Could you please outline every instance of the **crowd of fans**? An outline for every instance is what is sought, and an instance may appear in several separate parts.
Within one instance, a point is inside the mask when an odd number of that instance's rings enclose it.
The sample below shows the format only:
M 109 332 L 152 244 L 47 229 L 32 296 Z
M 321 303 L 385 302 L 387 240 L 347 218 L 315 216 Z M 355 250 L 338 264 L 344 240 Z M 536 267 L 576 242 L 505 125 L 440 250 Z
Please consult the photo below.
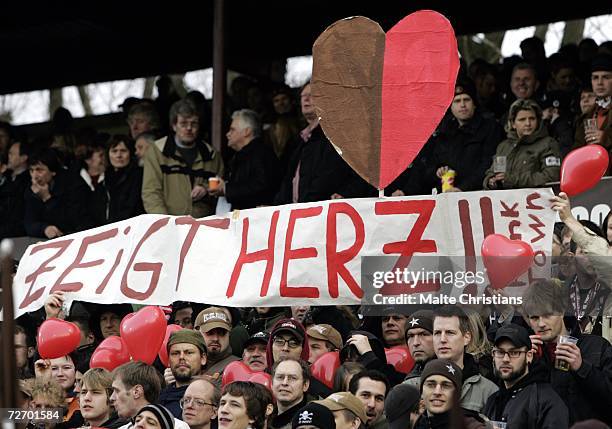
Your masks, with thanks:
M 551 201 L 562 222 L 555 227 L 553 279 L 534 282 L 526 291 L 521 306 L 442 307 L 431 309 L 384 309 L 382 316 L 368 316 L 362 307 L 277 307 L 229 308 L 175 301 L 167 320 L 185 328 L 172 334 L 168 342 L 169 369 L 157 360 L 152 366 L 134 360 L 111 371 L 89 367 L 91 354 L 102 340 L 119 333 L 120 321 L 134 309 L 128 304 L 101 305 L 75 302 L 67 313 L 62 291 L 49 295 L 42 310 L 19 317 L 15 333 L 15 353 L 25 408 L 64 407 L 64 421 L 55 427 L 156 428 L 306 428 L 337 429 L 484 428 L 606 428 L 612 421 L 612 348 L 605 332 L 612 316 L 611 214 L 601 226 L 572 217 L 568 198 L 562 194 Z M 30 142 L 5 123 L 0 128 L 3 175 L 0 179 L 0 238 L 28 235 L 47 239 L 146 213 L 201 216 L 212 215 L 221 196 L 236 210 L 268 205 L 378 195 L 346 165 L 321 131 L 308 83 L 300 91 L 300 111 L 290 88 L 275 88 L 267 100 L 256 83 L 241 77 L 234 82 L 227 136 L 227 153 L 218 153 L 207 141 L 207 104 L 199 92 L 175 101 L 125 100 L 126 134 L 111 136 L 91 130 L 72 130 L 64 110 L 54 116 L 54 135 Z M 500 66 L 478 60 L 461 69 L 451 108 L 414 162 L 385 192 L 389 195 L 416 195 L 426 193 L 540 187 L 559 178 L 561 160 L 571 149 L 593 143 L 612 150 L 612 53 L 609 41 L 598 47 L 591 39 L 546 58 L 541 40 L 532 37 L 520 43 L 524 58 L 509 58 Z M 36 350 L 36 330 L 44 318 L 63 317 L 79 325 L 82 339 L 76 351 L 57 359 L 41 359 Z M 240 360 L 252 371 L 265 371 L 271 375 L 271 387 L 243 380 L 221 385 L 225 367 Z M 332 388 L 311 373 L 311 366 L 327 352 L 339 351 L 340 362 Z M 385 348 L 406 347 L 415 366 L 405 374 L 387 362 Z M 442 188 L 442 181 L 452 170 L 454 181 Z M 571 335 L 577 343 L 559 341 Z M 168 130 L 160 118 L 169 117 Z

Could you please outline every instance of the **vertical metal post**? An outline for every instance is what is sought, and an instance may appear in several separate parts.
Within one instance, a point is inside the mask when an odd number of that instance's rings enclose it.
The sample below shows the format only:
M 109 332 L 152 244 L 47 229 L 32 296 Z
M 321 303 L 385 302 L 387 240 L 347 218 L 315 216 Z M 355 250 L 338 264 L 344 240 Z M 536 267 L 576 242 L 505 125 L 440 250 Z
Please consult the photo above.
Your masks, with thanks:
M 225 52 L 225 0 L 214 0 L 214 7 L 213 38 L 213 89 L 212 112 L 212 146 L 221 153 L 224 133 L 223 127 L 225 95 L 226 91 L 226 75 Z
M 1 278 L 3 319 L 2 323 L 0 343 L 2 360 L 1 369 L 0 380 L 2 380 L 2 395 L 0 403 L 0 407 L 5 408 L 14 408 L 20 406 L 18 402 L 18 394 L 16 370 L 15 362 L 14 331 L 15 324 L 14 319 L 14 312 L 12 292 L 12 278 L 13 266 L 12 253 L 13 243 L 9 240 L 5 240 L 0 243 L 0 262 L 1 266 L 0 270 Z

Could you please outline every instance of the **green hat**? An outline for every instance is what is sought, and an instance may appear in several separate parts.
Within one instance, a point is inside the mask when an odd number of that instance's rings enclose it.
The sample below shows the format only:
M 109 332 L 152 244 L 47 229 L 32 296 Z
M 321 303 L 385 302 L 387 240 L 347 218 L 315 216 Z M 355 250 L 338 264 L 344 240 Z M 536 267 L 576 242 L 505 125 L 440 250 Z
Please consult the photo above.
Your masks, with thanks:
M 170 347 L 175 344 L 187 343 L 195 345 L 200 350 L 202 354 L 207 354 L 205 343 L 203 338 L 201 334 L 193 330 L 187 329 L 183 329 L 178 331 L 173 332 L 170 336 L 167 344 L 167 348 L 168 354 L 170 351 Z

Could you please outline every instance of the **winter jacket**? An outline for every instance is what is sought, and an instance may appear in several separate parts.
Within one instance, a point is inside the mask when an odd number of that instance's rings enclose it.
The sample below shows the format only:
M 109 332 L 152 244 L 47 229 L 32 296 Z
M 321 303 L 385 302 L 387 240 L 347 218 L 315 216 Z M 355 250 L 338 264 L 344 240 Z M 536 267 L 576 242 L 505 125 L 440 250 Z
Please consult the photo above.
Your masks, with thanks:
M 228 202 L 232 204 L 232 209 L 245 209 L 254 208 L 260 205 L 269 205 L 277 191 L 280 181 L 280 169 L 278 160 L 270 146 L 265 145 L 260 138 L 256 138 L 233 155 L 228 165 L 228 173 L 225 188 L 225 195 Z
M 416 423 L 414 429 L 456 429 L 451 426 L 450 417 L 449 413 L 437 414 L 429 414 L 428 412 L 424 412 L 419 418 Z M 487 427 L 480 417 L 471 413 L 468 415 L 463 415 L 463 427 L 466 429 L 484 429 Z
M 491 395 L 500 389 L 491 381 L 480 374 L 478 365 L 471 354 L 464 353 L 463 381 L 460 400 L 461 407 L 466 410 L 470 410 L 477 413 L 481 413 L 487 401 Z
M 576 332 L 571 334 L 579 339 L 577 345 L 581 352 L 583 362 L 578 371 L 562 371 L 554 368 L 554 359 L 544 352 L 540 361 L 549 370 L 549 379 L 553 388 L 564 401 L 569 410 L 570 426 L 574 423 L 586 419 L 593 418 L 608 422 L 612 421 L 612 364 L 612 345 L 605 339 L 599 336 L 591 335 L 583 335 Z
M 111 223 L 131 218 L 144 213 L 144 209 L 141 195 L 143 178 L 143 169 L 133 162 L 126 167 L 118 170 L 110 168 L 106 173 L 105 183 L 109 197 L 108 217 L 107 222 Z
M 528 374 L 518 381 L 515 385 L 508 389 L 502 381 L 500 390 L 492 395 L 487 402 L 483 413 L 490 419 L 494 421 L 503 421 L 508 423 L 508 429 L 567 429 L 569 421 L 568 409 L 559 396 L 548 382 L 548 375 L 545 369 L 540 365 L 536 364 L 530 368 Z
M 587 112 L 579 117 L 576 125 L 576 129 L 574 139 L 574 144 L 571 149 L 573 150 L 584 146 L 588 144 L 585 140 L 585 135 L 584 120 L 588 118 L 596 118 L 600 111 L 600 107 L 596 105 L 595 108 Z M 599 128 L 599 129 L 604 131 L 604 136 L 601 145 L 612 155 L 612 108 L 610 108 L 604 118 L 603 122 Z M 608 175 L 612 173 L 612 156 L 610 156 L 609 161 L 609 165 L 607 173 Z
M 360 331 L 351 331 L 349 337 L 356 334 L 365 335 L 368 339 L 372 350 L 365 353 L 357 358 L 357 362 L 363 364 L 366 369 L 374 369 L 379 371 L 386 375 L 390 383 L 391 387 L 401 383 L 404 380 L 405 374 L 397 371 L 393 365 L 387 363 L 384 346 L 380 339 L 375 335 L 367 331 Z M 349 356 L 351 347 L 353 349 L 353 353 L 357 353 L 354 346 L 346 344 L 340 352 L 340 360 L 342 364 Z
M 31 180 L 29 172 L 27 170 L 17 175 L 13 180 L 10 170 L 4 173 L 6 174 L 0 176 L 0 240 L 6 238 L 23 236 L 26 234 L 24 226 L 24 197 L 26 190 L 31 186 Z
M 572 236 L 572 240 L 581 248 L 582 252 L 586 255 L 598 274 L 598 278 L 602 280 L 607 285 L 612 285 L 612 257 L 612 248 L 605 239 L 592 232 L 587 228 L 583 228 L 575 232 Z M 608 315 L 612 315 L 612 313 L 607 313 Z
M 498 145 L 503 140 L 503 130 L 494 119 L 485 119 L 478 112 L 462 127 L 453 115 L 447 115 L 422 150 L 420 155 L 413 165 L 410 180 L 401 188 L 406 195 L 429 194 L 434 187 L 441 192 L 441 179 L 436 176 L 437 169 L 446 165 L 455 172 L 454 186 L 464 191 L 470 191 L 482 189 L 482 183 L 484 176 Z
M 549 136 L 546 128 L 542 121 L 538 129 L 530 135 L 519 138 L 514 129 L 508 131 L 506 140 L 499 144 L 495 156 L 506 156 L 506 168 L 505 177 L 502 188 L 507 189 L 538 187 L 543 186 L 547 183 L 559 180 L 560 170 L 560 150 L 557 142 Z M 491 164 L 485 175 L 483 183 L 484 189 L 497 189 L 489 186 L 489 179 L 496 175 Z
M 87 189 L 81 180 L 73 180 L 67 173 L 60 171 L 56 175 L 50 185 L 51 198 L 43 202 L 41 198 L 32 192 L 30 188 L 26 188 L 25 201 L 25 212 L 24 223 L 26 232 L 29 236 L 46 238 L 44 232 L 46 227 L 54 225 L 65 235 L 92 227 L 86 208 L 87 194 Z
M 274 199 L 274 205 L 293 203 L 293 180 L 299 167 L 298 202 L 311 202 L 329 200 L 331 195 L 340 191 L 342 186 L 346 183 L 350 173 L 350 168 L 337 152 L 324 134 L 320 126 L 316 126 L 307 142 L 300 141 L 293 154 L 285 176 L 282 181 L 279 191 Z
M 86 168 L 81 168 L 79 174 L 79 178 L 84 186 L 87 190 L 87 200 L 85 205 L 90 223 L 89 227 L 91 228 L 100 226 L 107 223 L 108 213 L 108 206 L 109 198 L 105 183 L 105 175 L 103 172 L 96 183 L 94 183 Z
M 272 429 L 291 429 L 292 425 L 292 420 L 295 414 L 302 408 L 308 404 L 307 399 L 305 396 L 301 402 L 286 410 L 282 413 L 273 417 L 268 426 Z
M 224 172 L 224 166 L 220 155 L 207 143 L 203 141 L 196 141 L 197 155 L 195 160 L 190 167 L 181 155 L 176 143 L 174 134 L 170 133 L 168 137 L 162 138 L 149 147 L 144 158 L 144 169 L 142 191 L 143 206 L 148 214 L 190 215 L 197 218 L 214 214 L 216 203 L 216 199 L 208 195 L 196 202 L 192 201 L 191 193 L 194 185 L 207 186 L 209 177 L 222 176 Z
M 211 376 L 213 379 L 214 384 L 218 387 L 221 387 L 222 374 L 226 366 L 230 363 L 241 359 L 232 354 L 231 346 L 228 346 L 224 353 L 220 356 L 214 361 L 211 360 L 211 357 L 209 353 L 205 369 L 205 374 Z
M 164 406 L 172 413 L 175 418 L 180 419 L 182 418 L 182 410 L 179 402 L 183 397 L 188 386 L 189 385 L 185 385 L 177 388 L 175 383 L 169 385 L 161 391 L 158 401 L 159 404 Z

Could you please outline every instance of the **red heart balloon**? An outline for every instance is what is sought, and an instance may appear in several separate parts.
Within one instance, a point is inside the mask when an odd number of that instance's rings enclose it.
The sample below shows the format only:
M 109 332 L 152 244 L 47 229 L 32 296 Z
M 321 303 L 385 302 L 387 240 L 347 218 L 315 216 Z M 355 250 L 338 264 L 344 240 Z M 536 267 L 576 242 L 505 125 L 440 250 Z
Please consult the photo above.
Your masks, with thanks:
M 445 114 L 454 96 L 454 88 L 459 65 L 457 43 L 451 23 L 441 14 L 427 9 L 409 15 L 396 24 L 386 35 L 377 23 L 363 17 L 352 17 L 335 22 L 319 36 L 313 46 L 312 98 L 324 132 L 338 150 L 345 161 L 365 180 L 380 190 L 384 188 L 405 170 L 418 154 Z
M 396 346 L 398 347 L 386 348 L 385 347 L 385 351 L 387 362 L 388 363 L 394 366 L 397 371 L 407 374 L 411 371 L 414 365 L 414 361 L 410 354 L 408 349 L 403 346 Z
M 256 372 L 254 371 L 243 362 L 241 361 L 233 361 L 226 366 L 223 372 L 222 379 L 222 386 L 235 381 L 248 381 Z
M 54 318 L 43 321 L 39 329 L 37 337 L 37 348 L 42 359 L 55 359 L 66 355 L 76 349 L 80 343 L 81 335 L 79 327 L 73 323 L 58 319 Z
M 120 328 L 121 337 L 124 341 L 133 360 L 141 361 L 148 364 L 152 364 L 159 351 L 166 332 L 166 320 L 163 312 L 158 306 L 147 306 L 134 313 L 129 314 L 125 316 L 121 323 Z
M 272 379 L 271 375 L 262 371 L 258 371 L 260 372 L 255 372 L 252 376 L 248 378 L 248 381 L 256 383 L 258 383 L 264 386 L 272 393 Z
M 609 155 L 607 150 L 603 147 L 599 145 L 593 144 L 576 149 L 570 152 L 564 159 L 561 168 L 561 174 L 560 189 L 569 196 L 573 196 L 581 193 L 593 187 L 598 183 L 605 173 L 609 164 Z
M 324 353 L 310 366 L 312 376 L 316 378 L 330 388 L 333 388 L 335 372 L 340 367 L 340 359 L 338 351 Z
M 481 252 L 491 286 L 495 289 L 501 289 L 525 273 L 533 263 L 534 253 L 532 248 L 529 244 L 519 240 L 511 240 L 500 234 L 491 234 L 484 239 L 481 248 Z
M 90 367 L 93 368 L 99 367 L 104 368 L 110 371 L 121 365 L 130 361 L 130 356 L 125 342 L 118 336 L 109 336 L 103 341 L 98 346 L 92 355 L 90 362 Z
M 166 331 L 164 339 L 158 353 L 159 358 L 165 367 L 168 367 L 168 356 L 167 345 L 170 335 L 174 332 L 181 330 L 183 328 L 180 326 L 175 324 L 171 324 L 166 327 Z

